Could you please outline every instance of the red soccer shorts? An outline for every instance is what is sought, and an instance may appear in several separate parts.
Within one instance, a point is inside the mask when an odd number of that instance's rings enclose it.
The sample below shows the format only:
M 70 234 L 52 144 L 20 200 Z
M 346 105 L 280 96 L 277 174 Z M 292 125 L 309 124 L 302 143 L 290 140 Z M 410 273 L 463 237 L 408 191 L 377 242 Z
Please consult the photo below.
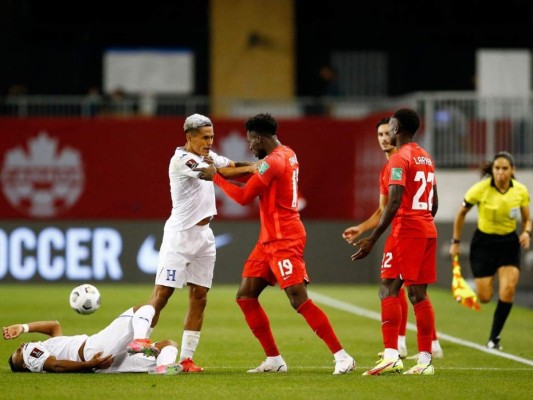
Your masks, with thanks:
M 272 285 L 279 284 L 280 289 L 310 281 L 307 274 L 303 253 L 305 248 L 306 238 L 298 238 L 300 239 L 283 240 L 279 240 L 271 242 L 265 244 L 257 243 L 244 265 L 242 276 L 244 278 L 254 278 L 259 277 L 265 279 Z
M 408 286 L 415 284 L 428 284 L 436 281 L 436 252 L 437 238 L 401 238 L 389 236 L 385 244 L 381 268 L 381 279 L 394 279 L 399 276 L 403 280 L 405 285 Z

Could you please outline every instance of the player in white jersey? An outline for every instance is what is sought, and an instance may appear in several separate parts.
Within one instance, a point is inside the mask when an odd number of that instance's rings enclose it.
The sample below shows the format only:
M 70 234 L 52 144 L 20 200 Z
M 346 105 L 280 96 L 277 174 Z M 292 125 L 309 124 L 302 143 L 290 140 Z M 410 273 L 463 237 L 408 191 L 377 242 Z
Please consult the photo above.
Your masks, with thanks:
M 98 333 L 90 336 L 85 334 L 72 336 L 63 336 L 61 326 L 58 321 L 39 321 L 26 324 L 17 324 L 2 328 L 4 339 L 14 339 L 25 333 L 40 333 L 50 336 L 47 340 L 22 343 L 16 351 L 10 355 L 8 362 L 13 372 L 96 372 L 109 373 L 132 372 L 146 372 L 157 374 L 173 375 L 181 372 L 181 365 L 176 363 L 178 352 L 176 343 L 171 340 L 165 340 L 154 344 L 150 355 L 141 353 L 128 356 L 127 349 L 128 343 L 136 337 L 145 337 L 155 311 L 151 305 L 144 305 L 130 308 L 117 317 L 112 323 Z
M 208 292 L 212 284 L 216 254 L 215 239 L 209 224 L 217 213 L 213 182 L 200 179 L 203 173 L 194 169 L 214 165 L 220 174 L 227 178 L 237 178 L 255 172 L 255 162 L 236 162 L 215 153 L 211 150 L 214 138 L 214 129 L 211 121 L 208 117 L 198 114 L 193 114 L 186 119 L 184 125 L 186 144 L 182 147 L 178 147 L 170 161 L 169 172 L 172 207 L 171 214 L 165 224 L 154 288 L 150 302 L 155 307 L 155 315 L 152 322 L 152 329 L 157 324 L 160 312 L 165 306 L 176 288 L 181 288 L 185 285 L 189 285 L 189 305 L 185 320 L 181 346 L 180 361 L 184 372 L 200 372 L 204 369 L 194 364 L 192 359 L 198 344 L 203 321 Z

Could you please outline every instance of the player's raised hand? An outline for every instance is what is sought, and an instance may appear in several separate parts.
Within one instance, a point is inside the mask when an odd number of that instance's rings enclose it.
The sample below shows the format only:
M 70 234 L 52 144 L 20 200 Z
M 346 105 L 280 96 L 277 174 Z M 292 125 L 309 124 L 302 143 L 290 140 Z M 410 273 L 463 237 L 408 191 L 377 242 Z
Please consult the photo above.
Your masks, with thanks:
M 356 244 L 355 242 L 355 246 L 359 247 L 359 249 L 356 253 L 351 256 L 352 261 L 354 261 L 365 258 L 371 251 L 374 245 L 375 241 L 373 240 L 369 237 L 359 240 Z

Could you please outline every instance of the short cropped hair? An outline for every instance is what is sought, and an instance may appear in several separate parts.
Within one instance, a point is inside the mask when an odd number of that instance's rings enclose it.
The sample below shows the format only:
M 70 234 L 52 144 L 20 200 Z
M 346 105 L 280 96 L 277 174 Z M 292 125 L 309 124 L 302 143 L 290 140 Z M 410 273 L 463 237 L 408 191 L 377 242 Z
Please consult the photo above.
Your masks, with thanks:
M 245 124 L 245 127 L 248 132 L 254 132 L 260 135 L 269 136 L 276 135 L 278 123 L 272 115 L 268 113 L 261 113 L 249 118 Z
M 375 128 L 377 129 L 382 125 L 390 123 L 389 122 L 390 117 L 386 117 L 379 120 L 380 121 L 376 124 Z
M 392 117 L 398 120 L 399 124 L 399 132 L 405 132 L 413 136 L 417 131 L 420 125 L 420 118 L 414 109 L 403 108 L 398 110 L 394 113 Z
M 187 133 L 191 131 L 196 131 L 202 127 L 211 126 L 213 126 L 212 121 L 207 117 L 203 115 L 199 114 L 193 114 L 186 118 L 183 128 L 185 133 Z
M 28 368 L 24 367 L 21 368 L 15 365 L 12 358 L 12 354 L 10 354 L 8 359 L 8 363 L 12 372 L 31 372 Z

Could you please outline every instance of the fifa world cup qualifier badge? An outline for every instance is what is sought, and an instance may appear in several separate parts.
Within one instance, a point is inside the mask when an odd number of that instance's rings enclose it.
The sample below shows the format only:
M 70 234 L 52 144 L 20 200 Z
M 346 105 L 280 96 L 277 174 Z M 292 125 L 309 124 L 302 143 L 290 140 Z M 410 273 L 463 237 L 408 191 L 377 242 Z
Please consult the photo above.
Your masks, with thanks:
M 402 180 L 402 169 L 400 168 L 392 168 L 391 171 L 391 180 L 395 180 L 400 181 Z
M 258 171 L 260 175 L 262 175 L 268 170 L 269 166 L 265 161 L 261 161 L 261 162 L 258 167 Z

